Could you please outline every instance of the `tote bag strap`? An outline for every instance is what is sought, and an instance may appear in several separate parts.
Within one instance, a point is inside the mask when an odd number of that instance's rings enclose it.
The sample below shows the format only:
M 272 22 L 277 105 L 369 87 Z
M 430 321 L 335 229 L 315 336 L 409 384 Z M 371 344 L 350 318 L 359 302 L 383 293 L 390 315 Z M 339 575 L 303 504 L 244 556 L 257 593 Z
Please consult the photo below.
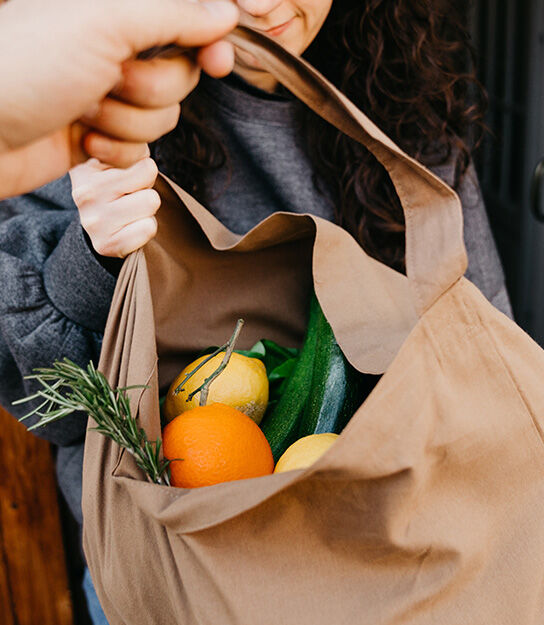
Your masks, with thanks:
M 417 313 L 421 315 L 453 284 L 464 274 L 467 264 L 463 235 L 461 203 L 456 193 L 438 177 L 405 153 L 366 116 L 316 70 L 305 61 L 291 54 L 270 38 L 250 28 L 239 26 L 226 37 L 237 47 L 252 54 L 268 72 L 318 115 L 342 132 L 366 147 L 386 169 L 395 187 L 405 215 L 406 231 L 406 270 Z

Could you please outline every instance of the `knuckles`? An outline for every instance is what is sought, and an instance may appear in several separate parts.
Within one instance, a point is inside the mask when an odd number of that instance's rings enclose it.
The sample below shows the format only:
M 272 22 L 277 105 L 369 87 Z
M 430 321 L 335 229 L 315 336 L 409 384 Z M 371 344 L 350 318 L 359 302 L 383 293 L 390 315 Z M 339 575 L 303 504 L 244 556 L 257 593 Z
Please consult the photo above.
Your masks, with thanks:
M 95 186 L 92 184 L 83 184 L 75 186 L 75 183 L 72 189 L 72 197 L 75 204 L 79 207 L 81 207 L 89 204 L 93 204 L 96 200 L 96 195 Z
M 154 238 L 157 233 L 158 229 L 157 219 L 153 216 L 144 220 L 145 222 L 145 233 L 147 236 L 145 243 Z
M 87 180 L 78 184 L 77 179 L 73 179 L 72 195 L 79 211 L 81 225 L 87 234 L 95 251 L 100 255 L 110 257 L 123 257 L 146 243 L 156 235 L 158 227 L 155 215 L 161 204 L 161 197 L 155 189 L 151 188 L 158 174 L 158 169 L 154 160 L 146 156 L 129 169 L 116 172 L 122 180 L 133 180 L 135 176 L 148 187 L 111 200 L 104 199 L 104 189 L 101 190 L 100 197 L 96 190 L 100 188 L 95 175 L 91 185 Z M 135 206 L 141 217 L 136 222 L 132 221 Z M 113 169 L 98 173 L 98 177 L 110 176 Z M 118 206 L 117 217 L 112 221 L 113 214 Z M 113 231 L 112 224 L 116 224 Z M 112 191 L 114 198 L 116 193 Z
M 198 82 L 200 69 L 193 61 L 186 57 L 177 57 L 170 59 L 155 59 L 148 61 L 138 61 L 126 63 L 124 69 L 124 81 L 122 93 L 127 102 L 133 102 L 140 106 L 155 108 L 161 108 L 182 100 L 192 91 Z
M 96 210 L 80 210 L 80 220 L 82 228 L 84 229 L 92 240 L 99 233 L 104 222 L 103 216 Z
M 161 204 L 161 199 L 159 194 L 156 190 L 152 189 L 145 190 L 145 196 L 147 205 L 152 211 L 153 216 L 157 211 Z
M 163 126 L 163 130 L 162 135 L 175 129 L 178 123 L 181 111 L 181 107 L 179 103 L 164 109 L 164 117 L 162 121 Z M 157 132 L 161 132 L 159 129 Z
M 137 222 L 137 229 L 131 231 L 130 239 L 124 236 L 120 237 L 116 246 L 117 256 L 124 257 L 130 253 L 143 246 L 156 236 L 158 225 L 155 217 L 151 216 L 143 219 Z
M 99 239 L 95 240 L 91 238 L 91 242 L 95 250 L 98 254 L 102 256 L 115 257 L 119 256 L 116 249 L 112 245 L 111 241 Z
M 143 169 L 142 175 L 145 181 L 149 186 L 153 185 L 158 175 L 158 169 L 157 165 L 153 159 L 148 157 L 139 162 L 139 167 Z
M 109 100 L 105 100 L 100 117 L 93 126 L 105 132 L 121 142 L 117 147 L 123 149 L 122 142 L 127 141 L 133 143 L 150 143 L 175 128 L 178 122 L 181 108 L 179 103 L 157 109 L 141 108 L 116 102 Z M 121 157 L 115 157 L 112 152 L 111 159 L 121 161 Z

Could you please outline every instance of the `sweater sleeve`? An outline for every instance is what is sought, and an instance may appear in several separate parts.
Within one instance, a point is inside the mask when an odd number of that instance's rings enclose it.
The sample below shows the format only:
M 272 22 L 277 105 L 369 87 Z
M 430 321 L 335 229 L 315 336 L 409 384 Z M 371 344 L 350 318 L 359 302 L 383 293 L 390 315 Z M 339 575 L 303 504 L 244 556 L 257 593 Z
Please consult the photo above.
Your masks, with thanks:
M 475 168 L 471 162 L 456 190 L 461 201 L 463 213 L 463 226 L 464 238 L 468 259 L 466 277 L 477 286 L 491 303 L 498 309 L 509 317 L 513 318 L 511 306 L 506 287 L 504 273 L 490 226 Z M 433 171 L 451 186 L 453 182 L 454 167 L 450 163 L 434 168 Z
M 100 263 L 86 243 L 76 210 L 71 199 L 68 179 L 63 179 L 53 192 L 50 185 L 32 194 L 9 200 L 0 204 L 0 214 L 5 218 L 0 223 L 0 283 L 3 287 L 0 302 L 0 402 L 15 416 L 20 417 L 33 407 L 31 403 L 12 407 L 12 401 L 33 393 L 37 389 L 36 381 L 23 379 L 37 367 L 48 367 L 57 359 L 68 357 L 81 366 L 98 361 L 104 328 L 116 280 Z M 84 438 L 87 417 L 82 414 L 74 414 L 36 431 L 38 435 L 58 445 L 70 445 Z M 36 421 L 29 418 L 24 424 L 30 425 Z
M 505 278 L 502 266 L 490 226 L 476 172 L 474 167 L 471 163 L 459 185 L 458 192 L 463 206 L 464 226 L 464 236 L 469 262 L 466 277 L 476 285 L 494 306 L 513 319 L 513 314 L 505 282 Z

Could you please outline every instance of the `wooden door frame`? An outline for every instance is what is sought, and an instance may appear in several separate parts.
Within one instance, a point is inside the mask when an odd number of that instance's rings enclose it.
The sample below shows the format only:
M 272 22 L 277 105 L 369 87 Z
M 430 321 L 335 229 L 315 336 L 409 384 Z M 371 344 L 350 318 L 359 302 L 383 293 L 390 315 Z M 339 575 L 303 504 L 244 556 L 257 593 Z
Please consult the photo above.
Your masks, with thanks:
M 54 466 L 50 444 L 30 434 L 26 428 L 0 407 L 0 622 L 5 625 L 73 625 L 73 613 L 62 534 Z

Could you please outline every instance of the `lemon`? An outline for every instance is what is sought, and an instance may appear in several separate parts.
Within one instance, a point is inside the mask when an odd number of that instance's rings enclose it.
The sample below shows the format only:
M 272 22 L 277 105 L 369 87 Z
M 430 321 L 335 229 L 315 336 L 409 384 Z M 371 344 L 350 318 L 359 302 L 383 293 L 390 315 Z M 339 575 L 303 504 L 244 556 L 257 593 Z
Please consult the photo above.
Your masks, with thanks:
M 332 445 L 339 436 L 333 433 L 322 433 L 307 436 L 298 440 L 289 447 L 279 459 L 275 468 L 274 473 L 289 471 L 308 467 L 318 460 Z
M 269 393 L 269 385 L 265 367 L 262 361 L 233 352 L 226 367 L 210 384 L 207 404 L 220 403 L 233 407 L 249 416 L 259 425 L 267 406 Z M 183 389 L 177 395 L 173 392 L 184 379 L 187 373 L 195 369 L 207 356 L 203 356 L 188 365 L 174 380 L 167 394 L 163 408 L 165 417 L 169 421 L 182 413 L 199 406 L 200 392 L 196 393 L 189 402 L 187 397 L 205 381 L 220 365 L 224 356 L 224 352 L 220 352 L 205 364 L 184 384 Z

